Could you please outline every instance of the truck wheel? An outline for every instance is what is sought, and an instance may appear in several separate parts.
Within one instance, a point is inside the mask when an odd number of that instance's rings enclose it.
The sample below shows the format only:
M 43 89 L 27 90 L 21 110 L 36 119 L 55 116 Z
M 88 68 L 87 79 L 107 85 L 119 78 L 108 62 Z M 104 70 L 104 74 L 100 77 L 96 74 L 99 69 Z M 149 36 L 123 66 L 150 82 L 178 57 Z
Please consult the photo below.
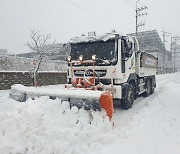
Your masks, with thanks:
M 126 94 L 126 98 L 122 100 L 121 107 L 124 109 L 128 109 L 132 107 L 134 99 L 134 87 L 132 85 L 128 85 L 127 93 Z
M 148 97 L 150 95 L 151 91 L 151 85 L 150 80 L 147 80 L 146 85 L 146 89 L 147 89 L 145 93 L 144 94 L 145 97 Z
M 155 87 L 154 84 L 153 80 L 152 79 L 151 85 L 150 94 L 153 94 L 154 92 Z

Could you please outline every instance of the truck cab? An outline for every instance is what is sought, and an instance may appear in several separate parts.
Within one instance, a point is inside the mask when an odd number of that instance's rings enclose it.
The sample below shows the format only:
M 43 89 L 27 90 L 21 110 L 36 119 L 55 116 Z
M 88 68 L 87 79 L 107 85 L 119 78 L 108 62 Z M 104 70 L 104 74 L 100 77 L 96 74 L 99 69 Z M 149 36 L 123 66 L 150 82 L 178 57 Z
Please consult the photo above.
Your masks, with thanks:
M 120 100 L 123 108 L 127 109 L 131 107 L 135 98 L 139 95 L 143 94 L 147 96 L 154 92 L 154 89 L 156 85 L 155 81 L 155 77 L 157 64 L 157 58 L 145 52 L 139 50 L 139 45 L 136 37 L 125 36 L 115 33 L 107 33 L 107 34 L 99 36 L 94 35 L 88 36 L 77 37 L 70 40 L 70 56 L 66 59 L 68 59 L 68 68 L 67 77 L 68 83 L 76 87 L 79 85 L 84 88 L 92 88 L 100 90 L 109 91 L 112 93 L 114 99 Z

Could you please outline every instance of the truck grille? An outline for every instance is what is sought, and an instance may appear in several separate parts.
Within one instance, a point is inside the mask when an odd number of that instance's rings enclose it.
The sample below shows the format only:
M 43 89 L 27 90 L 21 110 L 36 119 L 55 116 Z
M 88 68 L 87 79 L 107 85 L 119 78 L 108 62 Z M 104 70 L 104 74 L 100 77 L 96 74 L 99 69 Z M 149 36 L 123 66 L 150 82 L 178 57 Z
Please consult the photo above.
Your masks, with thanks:
M 84 71 L 86 70 L 74 70 L 74 75 L 79 77 L 83 77 L 84 75 Z M 107 70 L 95 70 L 95 71 L 98 75 L 100 77 L 105 77 L 107 72 Z M 86 73 L 86 76 L 93 76 L 93 71 L 91 74 L 89 71 L 87 75 Z

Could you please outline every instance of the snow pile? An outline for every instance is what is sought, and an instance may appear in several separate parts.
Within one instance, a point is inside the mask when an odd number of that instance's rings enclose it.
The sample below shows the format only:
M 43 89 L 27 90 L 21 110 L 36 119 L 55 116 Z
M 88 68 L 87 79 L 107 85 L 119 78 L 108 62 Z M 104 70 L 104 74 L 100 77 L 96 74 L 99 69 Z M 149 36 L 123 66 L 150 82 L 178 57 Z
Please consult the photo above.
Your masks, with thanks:
M 107 143 L 111 142 L 114 137 L 113 135 L 107 133 L 107 131 L 112 129 L 112 125 L 109 121 L 104 112 L 98 112 L 86 111 L 82 109 L 78 111 L 77 107 L 73 107 L 70 111 L 69 103 L 65 101 L 61 101 L 60 99 L 52 100 L 47 97 L 42 97 L 34 100 L 30 99 L 25 103 L 20 103 L 10 99 L 4 99 L 0 104 L 0 119 L 1 123 L 0 128 L 0 153 L 20 153 L 24 154 L 39 153 L 46 154 L 53 153 L 88 153 L 87 149 L 91 149 L 90 152 L 98 148 L 98 143 L 101 142 Z

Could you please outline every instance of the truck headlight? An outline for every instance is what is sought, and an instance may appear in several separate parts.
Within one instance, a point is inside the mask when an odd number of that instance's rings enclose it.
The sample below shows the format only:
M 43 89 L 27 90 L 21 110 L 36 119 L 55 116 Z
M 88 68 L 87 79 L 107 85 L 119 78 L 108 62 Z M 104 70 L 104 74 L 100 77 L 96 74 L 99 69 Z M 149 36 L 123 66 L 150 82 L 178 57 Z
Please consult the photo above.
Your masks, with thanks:
M 96 60 L 96 55 L 94 53 L 92 56 L 92 60 L 96 61 L 94 60 Z
M 68 62 L 71 62 L 71 56 L 68 56 L 67 59 Z
M 83 61 L 83 55 L 80 55 L 79 58 L 80 61 Z

